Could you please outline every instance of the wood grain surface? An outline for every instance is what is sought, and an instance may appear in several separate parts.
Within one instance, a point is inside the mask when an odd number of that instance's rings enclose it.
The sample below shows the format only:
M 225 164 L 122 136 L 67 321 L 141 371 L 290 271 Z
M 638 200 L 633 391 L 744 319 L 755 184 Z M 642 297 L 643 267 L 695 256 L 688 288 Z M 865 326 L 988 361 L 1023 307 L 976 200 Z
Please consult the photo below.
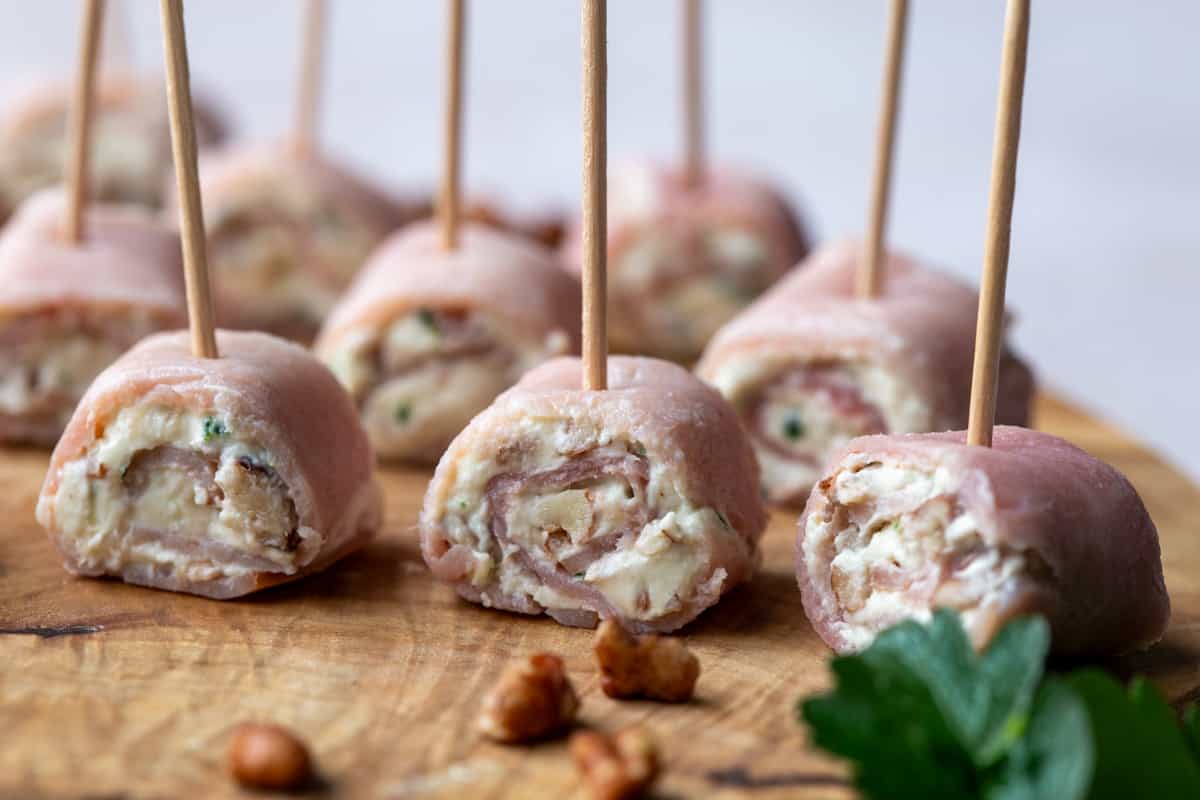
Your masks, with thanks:
M 374 544 L 324 574 L 241 601 L 212 601 L 66 575 L 32 513 L 47 456 L 30 450 L 1 455 L 0 598 L 0 797 L 107 798 L 240 797 L 223 770 L 229 728 L 246 719 L 274 720 L 294 728 L 311 744 L 323 778 L 313 797 L 585 798 L 562 742 L 514 749 L 481 742 L 472 727 L 478 702 L 506 659 L 541 648 L 561 652 L 583 700 L 582 723 L 608 729 L 639 721 L 653 730 L 664 750 L 666 771 L 656 798 L 849 797 L 841 767 L 810 751 L 792 710 L 797 698 L 827 686 L 826 652 L 804 618 L 790 564 L 795 513 L 776 513 L 765 539 L 765 565 L 753 584 L 737 590 L 684 631 L 703 666 L 696 701 L 682 707 L 615 701 L 602 695 L 590 654 L 591 632 L 471 606 L 431 579 L 419 556 L 414 527 L 426 473 L 386 470 L 387 528 Z M 1200 490 L 1146 449 L 1061 401 L 1042 399 L 1038 426 L 1065 436 L 1128 473 L 1159 526 L 1175 616 L 1167 638 L 1150 652 L 1108 665 L 1119 672 L 1145 671 L 1178 703 L 1200 693 L 1200 545 L 1195 516 L 1200 509 Z

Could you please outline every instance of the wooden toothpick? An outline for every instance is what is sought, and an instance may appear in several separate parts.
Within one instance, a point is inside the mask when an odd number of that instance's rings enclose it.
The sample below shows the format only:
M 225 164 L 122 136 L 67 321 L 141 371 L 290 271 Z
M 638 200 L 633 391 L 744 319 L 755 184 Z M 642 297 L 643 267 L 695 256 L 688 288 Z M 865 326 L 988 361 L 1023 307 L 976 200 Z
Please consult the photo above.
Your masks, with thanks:
M 705 169 L 704 112 L 703 99 L 702 12 L 700 0 L 683 0 L 683 57 L 684 91 L 683 105 L 685 160 L 685 179 L 688 186 L 695 187 L 703 182 Z
M 170 127 L 181 218 L 181 228 L 189 321 L 193 355 L 204 358 L 218 358 L 206 257 L 204 227 L 198 178 L 196 146 L 183 15 L 182 0 L 160 0 L 164 43 Z
M 607 389 L 606 241 L 606 0 L 583 0 L 582 40 L 583 48 L 583 139 L 582 266 L 583 308 L 582 325 L 584 388 L 590 390 Z
M 325 0 L 307 0 L 305 7 L 303 39 L 297 89 L 293 137 L 293 146 L 300 156 L 310 156 L 317 147 L 320 106 L 320 99 L 323 76 L 324 47 L 326 35 L 327 5 Z
M 458 232 L 460 208 L 460 158 L 462 102 L 462 75 L 464 24 L 465 13 L 463 0 L 446 0 L 447 30 L 445 61 L 446 82 L 443 137 L 443 167 L 441 191 L 438 206 L 438 213 L 444 250 L 452 250 L 458 246 Z
M 68 176 L 68 213 L 66 229 L 67 240 L 74 245 L 80 243 L 84 237 L 85 215 L 89 191 L 89 167 L 90 145 L 95 96 L 96 68 L 105 7 L 105 0 L 86 0 L 79 44 L 79 53 L 73 101 L 70 112 L 70 164 Z
M 968 444 L 990 446 L 995 415 L 997 384 L 1003 333 L 1005 296 L 1026 61 L 1030 8 L 1030 0 L 1009 0 L 1006 15 L 999 95 L 994 142 L 984 260 L 976 333 L 968 434 Z
M 890 190 L 900 80 L 902 71 L 908 6 L 907 0 L 891 0 L 882 90 L 876 142 L 874 170 L 866 239 L 863 257 L 858 266 L 856 288 L 858 297 L 869 298 L 879 295 L 882 282 L 881 266 Z

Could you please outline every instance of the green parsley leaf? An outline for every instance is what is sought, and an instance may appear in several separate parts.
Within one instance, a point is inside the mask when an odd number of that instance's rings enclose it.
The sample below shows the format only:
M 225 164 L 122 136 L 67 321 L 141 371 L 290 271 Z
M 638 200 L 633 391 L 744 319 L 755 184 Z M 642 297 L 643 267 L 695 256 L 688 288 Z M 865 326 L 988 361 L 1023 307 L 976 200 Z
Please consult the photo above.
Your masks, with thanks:
M 866 798 L 904 800 L 928 797 L 997 800 L 1113 800 L 1129 798 L 1200 798 L 1200 714 L 1194 707 L 1184 711 L 1182 727 L 1160 694 L 1146 681 L 1135 678 L 1128 690 L 1099 670 L 1089 669 L 1043 680 L 1043 666 L 1049 645 L 1048 625 L 1039 618 L 1018 619 L 1003 627 L 980 657 L 973 652 L 956 613 L 939 610 L 927 626 L 909 620 L 881 633 L 863 653 L 833 659 L 834 690 L 806 700 L 798 706 L 817 746 L 852 761 L 855 783 Z
M 1026 736 L 1015 743 L 1005 759 L 985 773 L 982 796 L 991 800 L 1026 800 L 1030 798 L 1061 798 L 1071 800 L 1085 798 L 1091 778 L 1095 755 L 1089 733 L 1087 713 L 1081 700 L 1065 683 L 1056 678 L 1045 681 L 1035 697 L 1033 713 L 1029 721 Z
M 401 425 L 405 424 L 411 419 L 412 413 L 412 405 L 406 401 L 402 401 L 396 405 L 393 414 L 394 419 L 396 423 Z
M 790 441 L 796 442 L 805 435 L 805 428 L 798 414 L 794 412 L 784 420 L 783 427 L 783 435 Z
M 1200 710 L 1193 703 L 1185 709 L 1182 716 L 1182 726 L 1185 738 L 1194 758 L 1200 763 Z
M 926 626 L 910 620 L 881 633 L 872 645 L 858 655 L 835 658 L 831 665 L 837 683 L 832 693 L 804 701 L 800 709 L 819 747 L 855 761 L 855 783 L 870 798 L 938 797 L 949 798 L 979 798 L 989 778 L 984 773 L 1001 761 L 1026 731 L 1049 640 L 1047 624 L 1038 617 L 1012 622 L 997 636 L 982 657 L 976 656 L 955 612 L 942 610 Z
M 1104 800 L 1120 798 L 1155 798 L 1159 800 L 1172 800 L 1176 798 L 1200 798 L 1200 767 L 1188 743 L 1189 732 L 1181 729 L 1173 712 L 1156 689 L 1143 679 L 1136 677 L 1127 690 L 1109 676 L 1096 669 L 1084 669 L 1071 674 L 1065 680 L 1081 699 L 1087 709 L 1096 756 L 1096 764 L 1089 799 Z

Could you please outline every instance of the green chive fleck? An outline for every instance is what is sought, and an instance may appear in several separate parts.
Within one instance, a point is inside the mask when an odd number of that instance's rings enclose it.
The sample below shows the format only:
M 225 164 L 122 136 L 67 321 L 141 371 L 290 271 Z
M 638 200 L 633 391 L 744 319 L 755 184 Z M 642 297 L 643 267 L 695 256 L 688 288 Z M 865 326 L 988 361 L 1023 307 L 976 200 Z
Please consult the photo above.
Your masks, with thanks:
M 210 416 L 205 418 L 203 425 L 203 442 L 210 442 L 214 439 L 228 434 L 228 430 L 224 423 L 215 417 Z
M 438 334 L 438 326 L 437 319 L 434 312 L 430 309 L 426 308 L 422 308 L 417 311 L 417 318 L 420 324 L 427 328 L 431 333 Z
M 805 430 L 799 416 L 793 413 L 784 421 L 783 428 L 784 436 L 789 440 L 794 442 L 804 436 Z
M 394 418 L 397 424 L 406 424 L 410 419 L 412 415 L 412 407 L 410 403 L 406 402 L 401 402 L 396 407 L 394 411 Z
M 641 441 L 633 440 L 631 447 L 633 453 L 640 458 L 645 458 L 647 455 L 647 450 L 644 444 Z
M 584 577 L 586 573 L 586 572 L 582 571 L 574 574 L 575 579 L 580 579 Z

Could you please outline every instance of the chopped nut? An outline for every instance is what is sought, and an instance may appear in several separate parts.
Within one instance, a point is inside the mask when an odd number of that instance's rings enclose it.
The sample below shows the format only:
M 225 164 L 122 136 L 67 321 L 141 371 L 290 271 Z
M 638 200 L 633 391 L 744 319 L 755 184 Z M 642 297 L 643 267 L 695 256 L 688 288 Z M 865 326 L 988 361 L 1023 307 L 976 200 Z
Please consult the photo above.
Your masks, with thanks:
M 574 719 L 580 702 L 565 672 L 563 660 L 559 656 L 548 653 L 537 653 L 509 664 L 485 700 L 477 724 L 479 730 L 486 736 L 499 742 L 516 743 L 545 737 L 564 731 Z
M 243 723 L 234 730 L 228 750 L 228 769 L 232 777 L 244 786 L 258 789 L 285 790 L 299 788 L 312 780 L 311 760 L 305 744 L 286 729 L 277 725 L 256 723 Z
M 594 800 L 630 800 L 641 796 L 652 784 L 659 774 L 658 749 L 649 733 L 641 728 L 629 728 L 611 737 L 595 731 L 581 731 L 571 736 L 570 752 L 587 785 Z
M 606 620 L 598 627 L 594 642 L 594 652 L 602 674 L 602 690 L 611 698 L 632 698 L 639 697 L 666 702 L 684 702 L 692 698 L 700 670 L 699 661 L 679 639 L 650 635 L 636 637 L 627 632 L 614 620 Z

